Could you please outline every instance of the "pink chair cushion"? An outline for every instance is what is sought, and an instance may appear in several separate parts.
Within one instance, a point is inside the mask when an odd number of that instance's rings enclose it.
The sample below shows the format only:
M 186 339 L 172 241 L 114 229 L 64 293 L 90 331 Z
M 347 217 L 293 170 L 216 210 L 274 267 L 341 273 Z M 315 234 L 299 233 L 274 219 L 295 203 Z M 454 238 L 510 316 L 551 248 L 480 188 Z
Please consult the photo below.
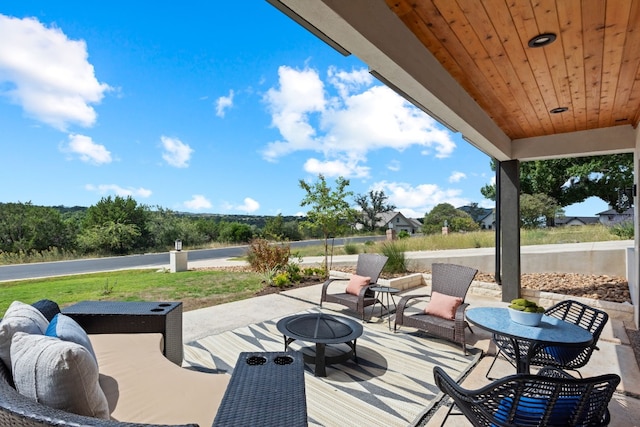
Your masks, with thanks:
M 369 286 L 371 279 L 370 277 L 358 276 L 360 275 L 352 275 L 346 288 L 346 293 L 358 296 L 363 287 Z
M 462 298 L 447 295 L 436 292 L 432 292 L 430 301 L 424 311 L 425 313 L 446 319 L 453 320 L 455 317 L 455 313 L 457 309 L 462 303 Z

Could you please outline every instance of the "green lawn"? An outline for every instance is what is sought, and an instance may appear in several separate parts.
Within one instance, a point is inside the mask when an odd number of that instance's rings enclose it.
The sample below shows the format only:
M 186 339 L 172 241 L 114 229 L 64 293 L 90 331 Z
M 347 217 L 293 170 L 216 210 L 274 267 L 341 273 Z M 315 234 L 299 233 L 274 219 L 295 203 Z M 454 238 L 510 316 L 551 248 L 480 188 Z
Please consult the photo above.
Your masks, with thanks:
M 62 307 L 84 300 L 155 301 L 183 301 L 184 311 L 249 298 L 262 288 L 262 276 L 256 273 L 202 270 L 176 273 L 159 272 L 155 270 L 128 270 L 123 271 L 27 280 L 0 283 L 0 318 L 14 299 L 29 304 L 41 299 L 49 299 L 55 301 Z

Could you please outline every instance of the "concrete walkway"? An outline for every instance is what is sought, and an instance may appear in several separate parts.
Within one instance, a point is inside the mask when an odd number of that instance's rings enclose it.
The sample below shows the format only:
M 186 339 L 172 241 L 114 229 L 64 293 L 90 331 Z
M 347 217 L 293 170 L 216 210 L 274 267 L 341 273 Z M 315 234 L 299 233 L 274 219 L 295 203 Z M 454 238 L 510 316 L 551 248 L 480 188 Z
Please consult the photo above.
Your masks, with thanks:
M 296 313 L 318 305 L 320 297 L 321 285 L 316 285 L 283 292 L 201 309 L 183 313 L 183 339 L 187 342 L 240 327 Z M 595 351 L 587 366 L 580 370 L 584 378 L 605 373 L 615 373 L 621 376 L 622 381 L 610 405 L 612 420 L 610 425 L 618 427 L 640 426 L 640 371 L 626 332 L 625 325 L 619 320 L 610 319 L 598 342 L 599 351 Z M 473 327 L 474 334 L 469 333 L 467 343 L 483 350 L 488 356 L 483 358 L 461 385 L 468 388 L 476 388 L 489 382 L 485 375 L 495 353 L 495 347 L 490 340 L 490 334 L 477 327 Z M 475 296 L 470 294 L 466 300 L 473 306 L 497 306 L 507 305 L 493 298 Z M 492 378 L 514 374 L 514 368 L 506 362 L 496 363 L 491 373 Z M 334 266 L 350 264 L 354 265 L 358 255 L 352 256 L 334 257 Z M 446 409 L 442 408 L 427 422 L 426 426 L 439 425 Z M 462 416 L 449 418 L 446 425 L 459 426 L 470 425 Z M 342 306 L 327 304 L 327 308 L 344 311 Z M 238 262 L 225 261 L 214 265 L 238 265 Z M 423 293 L 427 290 L 422 288 L 409 291 Z M 204 261 L 198 265 L 190 264 L 191 268 L 205 265 Z M 306 258 L 305 263 L 317 261 Z

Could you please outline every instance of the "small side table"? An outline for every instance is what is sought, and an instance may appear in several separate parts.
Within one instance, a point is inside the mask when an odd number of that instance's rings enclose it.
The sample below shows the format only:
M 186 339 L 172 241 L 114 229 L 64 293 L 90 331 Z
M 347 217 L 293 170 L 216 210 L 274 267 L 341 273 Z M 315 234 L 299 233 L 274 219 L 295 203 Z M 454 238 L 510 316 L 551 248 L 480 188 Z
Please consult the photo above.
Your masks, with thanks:
M 391 329 L 391 319 L 390 298 L 394 305 L 394 310 L 397 306 L 395 300 L 393 297 L 396 294 L 400 292 L 400 289 L 392 287 L 386 286 L 373 286 L 369 288 L 369 289 L 377 294 L 379 300 L 381 304 L 381 318 L 383 306 L 387 311 L 388 323 L 389 329 Z M 384 298 L 386 294 L 386 306 L 384 303 Z

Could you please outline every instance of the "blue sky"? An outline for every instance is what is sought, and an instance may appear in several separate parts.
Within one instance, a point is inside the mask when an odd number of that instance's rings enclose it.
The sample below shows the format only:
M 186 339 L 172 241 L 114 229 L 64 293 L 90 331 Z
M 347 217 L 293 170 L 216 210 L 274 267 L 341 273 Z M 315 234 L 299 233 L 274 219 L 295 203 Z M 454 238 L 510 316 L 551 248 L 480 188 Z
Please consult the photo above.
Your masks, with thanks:
M 298 179 L 314 181 L 321 172 L 332 186 L 339 175 L 351 180 L 348 189 L 359 195 L 372 189 L 383 190 L 393 204 L 408 217 L 421 217 L 439 203 L 448 202 L 457 207 L 473 202 L 490 208 L 493 204 L 481 195 L 480 188 L 494 179 L 488 157 L 414 107 L 373 78 L 359 58 L 339 54 L 262 0 L 226 3 L 185 0 L 178 2 L 159 1 L 152 3 L 119 0 L 108 2 L 26 0 L 0 3 L 0 140 L 2 155 L 0 202 L 31 202 L 37 205 L 91 206 L 108 195 L 130 195 L 140 203 L 179 211 L 255 215 L 299 215 L 304 192 L 298 187 Z M 566 209 L 567 215 L 592 215 L 606 209 L 606 204 L 596 199 Z

